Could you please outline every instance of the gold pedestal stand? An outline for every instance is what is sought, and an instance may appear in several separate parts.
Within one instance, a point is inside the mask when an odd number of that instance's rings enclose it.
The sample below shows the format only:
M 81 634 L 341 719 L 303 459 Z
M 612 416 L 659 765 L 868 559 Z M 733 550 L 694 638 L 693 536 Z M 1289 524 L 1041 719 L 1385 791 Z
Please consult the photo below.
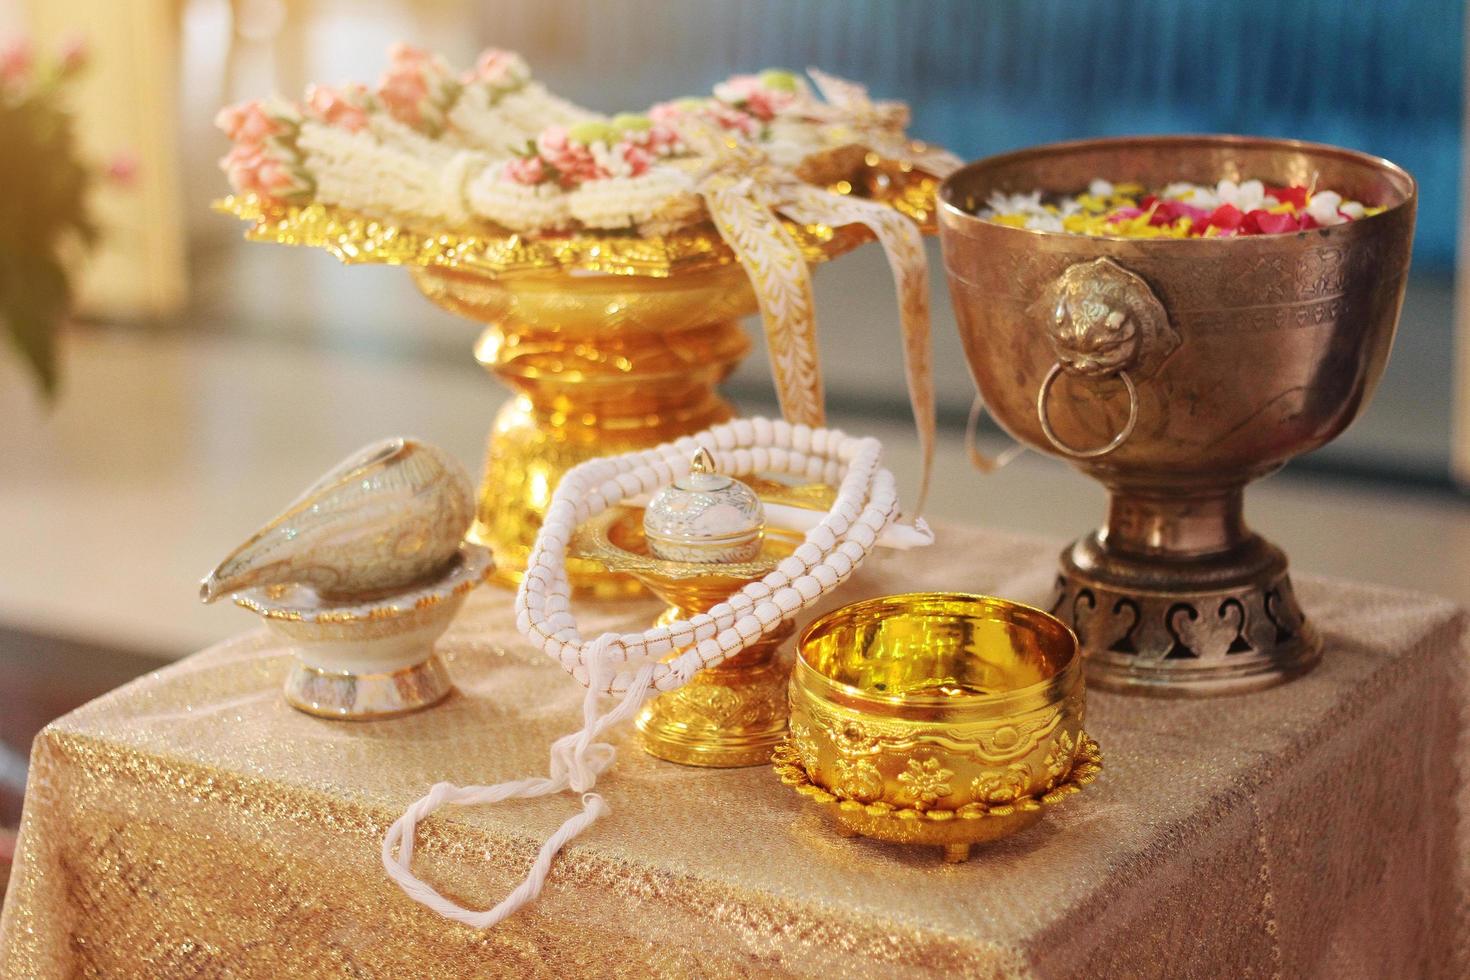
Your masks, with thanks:
M 788 712 L 786 689 L 791 664 L 777 652 L 795 628 L 788 622 L 722 665 L 700 671 L 683 687 L 649 700 L 635 721 L 645 750 L 656 757 L 683 764 L 727 768 L 766 764 L 786 733 Z M 671 561 L 651 556 L 644 538 L 641 509 L 627 508 L 610 512 L 580 528 L 571 553 L 608 571 L 632 576 L 670 605 L 656 621 L 660 626 L 706 611 L 747 584 L 765 576 L 801 542 L 799 537 L 767 528 L 760 555 L 752 561 L 732 564 L 709 564 Z
M 477 360 L 515 392 L 497 415 L 488 439 L 485 468 L 471 539 L 491 547 L 500 581 L 517 585 L 554 489 L 567 470 L 591 458 L 647 448 L 730 419 L 733 408 L 714 391 L 751 347 L 738 319 L 756 311 L 756 301 L 745 274 L 737 264 L 667 277 L 547 274 L 493 277 L 462 269 L 431 267 L 413 270 L 415 281 L 428 297 L 451 311 L 488 324 L 475 348 Z M 632 578 L 573 557 L 567 567 L 574 584 L 602 598 L 639 592 Z

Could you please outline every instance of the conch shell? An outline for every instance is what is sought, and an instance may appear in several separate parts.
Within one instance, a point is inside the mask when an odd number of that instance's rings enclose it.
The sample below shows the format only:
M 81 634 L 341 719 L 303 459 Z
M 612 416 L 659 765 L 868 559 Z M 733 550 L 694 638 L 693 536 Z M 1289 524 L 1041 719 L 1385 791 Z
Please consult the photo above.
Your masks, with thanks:
M 201 584 L 201 599 L 206 602 L 250 588 L 291 584 L 307 586 L 327 601 L 353 601 L 387 594 L 424 583 L 446 570 L 456 557 L 462 539 L 473 517 L 472 485 L 463 465 L 443 450 L 411 439 L 395 438 L 369 445 L 336 466 L 279 515 L 226 558 Z

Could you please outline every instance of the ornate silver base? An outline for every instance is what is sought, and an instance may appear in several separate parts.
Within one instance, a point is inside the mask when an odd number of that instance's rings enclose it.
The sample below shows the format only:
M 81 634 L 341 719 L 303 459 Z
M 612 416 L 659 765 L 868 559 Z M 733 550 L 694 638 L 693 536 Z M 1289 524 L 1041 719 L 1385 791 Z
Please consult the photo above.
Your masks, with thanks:
M 447 668 L 438 655 L 434 654 L 423 662 L 391 672 L 354 674 L 321 670 L 296 661 L 287 678 L 284 691 L 287 702 L 299 710 L 321 717 L 345 720 L 378 720 L 400 716 L 432 706 L 446 698 L 453 688 Z
M 1095 532 L 1063 551 L 1052 612 L 1075 629 L 1087 658 L 1087 682 L 1101 689 L 1170 697 L 1212 696 L 1267 688 L 1305 673 L 1321 659 L 1321 639 L 1305 621 L 1291 586 L 1284 553 L 1258 536 L 1250 534 L 1238 547 L 1220 555 L 1185 560 L 1120 555 L 1107 548 L 1105 535 Z

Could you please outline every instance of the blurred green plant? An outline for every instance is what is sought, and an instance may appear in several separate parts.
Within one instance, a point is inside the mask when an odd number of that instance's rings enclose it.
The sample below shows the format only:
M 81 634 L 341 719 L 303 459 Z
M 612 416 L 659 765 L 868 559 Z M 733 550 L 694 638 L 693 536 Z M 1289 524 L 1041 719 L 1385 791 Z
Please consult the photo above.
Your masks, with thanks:
M 73 300 L 70 270 L 95 247 L 99 233 L 90 213 L 89 192 L 103 173 L 125 183 L 133 175 L 130 162 L 122 158 L 103 171 L 84 157 L 77 142 L 74 116 L 64 98 L 72 82 L 86 68 L 87 52 L 82 41 L 68 42 L 47 64 L 37 65 L 32 44 L 20 39 L 0 49 L 0 316 L 12 343 L 33 370 L 44 393 L 53 396 L 58 382 L 57 335 Z

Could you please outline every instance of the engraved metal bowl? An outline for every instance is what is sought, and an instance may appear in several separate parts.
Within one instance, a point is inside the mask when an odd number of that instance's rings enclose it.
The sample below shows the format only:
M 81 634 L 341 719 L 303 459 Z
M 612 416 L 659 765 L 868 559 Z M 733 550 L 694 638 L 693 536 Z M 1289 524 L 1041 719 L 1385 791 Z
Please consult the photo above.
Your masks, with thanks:
M 802 633 L 790 686 L 790 733 L 785 753 L 776 761 L 788 783 L 818 787 L 840 825 L 851 832 L 893 840 L 945 845 L 950 859 L 962 860 L 970 844 L 1012 833 L 1039 819 L 1043 804 L 1055 801 L 1096 774 L 1096 748 L 1083 732 L 1084 678 L 1076 639 L 1063 623 L 1045 612 L 1000 598 L 953 593 L 915 593 L 859 601 L 817 619 Z
M 1298 675 L 1317 662 L 1321 646 L 1294 599 L 1284 554 L 1245 526 L 1242 508 L 1244 485 L 1334 438 L 1361 412 L 1381 376 L 1395 332 L 1409 263 L 1417 193 L 1412 177 L 1388 161 L 1340 148 L 1291 141 L 1221 136 L 1106 139 L 1039 147 L 979 161 L 953 174 L 940 189 L 940 226 L 945 265 L 968 362 L 987 406 L 1004 429 L 1030 447 L 1067 459 L 1106 486 L 1111 501 L 1106 526 L 1074 543 L 1063 555 L 1054 611 L 1077 631 L 1087 655 L 1090 679 L 1102 686 L 1167 694 L 1210 694 L 1258 688 Z M 985 220 L 975 214 L 992 191 L 1074 193 L 1098 177 L 1152 185 L 1251 179 L 1328 188 L 1385 211 L 1356 221 L 1299 233 L 1245 237 L 1141 240 L 1016 229 Z

